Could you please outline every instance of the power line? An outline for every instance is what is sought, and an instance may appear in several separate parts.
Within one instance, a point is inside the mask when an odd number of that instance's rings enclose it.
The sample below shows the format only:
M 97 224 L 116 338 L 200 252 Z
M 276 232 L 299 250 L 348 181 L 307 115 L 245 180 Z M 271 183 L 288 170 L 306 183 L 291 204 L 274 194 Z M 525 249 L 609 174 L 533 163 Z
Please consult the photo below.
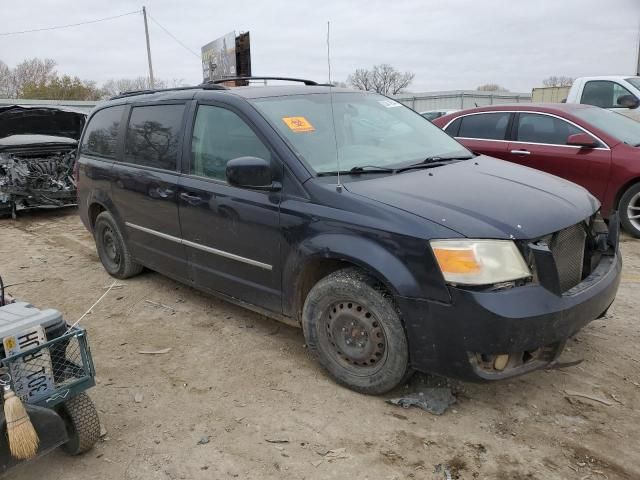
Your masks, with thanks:
M 155 23 L 168 35 L 180 45 L 185 49 L 198 58 L 201 58 L 201 55 L 197 53 L 187 46 L 170 32 L 155 19 L 152 15 L 147 12 L 148 17 Z
M 138 14 L 142 11 L 139 10 L 130 12 L 114 16 L 93 20 L 71 24 L 55 26 L 41 28 L 28 30 L 19 31 L 7 32 L 0 33 L 0 36 L 5 36 L 23 34 L 61 29 L 96 23 L 115 19 L 130 15 Z

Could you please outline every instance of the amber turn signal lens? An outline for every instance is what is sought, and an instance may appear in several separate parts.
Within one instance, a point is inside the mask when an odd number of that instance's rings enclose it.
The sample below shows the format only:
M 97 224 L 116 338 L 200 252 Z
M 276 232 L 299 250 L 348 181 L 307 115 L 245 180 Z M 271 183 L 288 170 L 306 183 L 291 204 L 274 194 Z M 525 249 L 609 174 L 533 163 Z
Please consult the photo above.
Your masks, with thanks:
M 477 261 L 473 250 L 469 249 L 458 249 L 434 248 L 433 250 L 441 270 L 444 273 L 452 273 L 463 274 L 476 273 L 480 272 L 481 266 Z

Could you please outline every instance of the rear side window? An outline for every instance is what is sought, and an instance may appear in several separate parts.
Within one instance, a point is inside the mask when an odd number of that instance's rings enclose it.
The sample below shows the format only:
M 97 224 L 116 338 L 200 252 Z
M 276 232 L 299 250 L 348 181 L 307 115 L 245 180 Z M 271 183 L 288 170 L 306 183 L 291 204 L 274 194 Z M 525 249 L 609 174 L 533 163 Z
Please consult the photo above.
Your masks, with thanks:
M 226 165 L 229 160 L 245 156 L 252 156 L 269 160 L 271 156 L 270 152 L 249 126 L 235 113 L 224 108 L 206 105 L 201 105 L 198 109 L 193 134 L 190 174 L 222 180 L 226 180 Z
M 585 84 L 581 99 L 581 103 L 588 104 L 604 108 L 620 108 L 618 101 L 619 98 L 626 95 L 632 95 L 631 92 L 621 85 L 615 82 L 609 81 L 590 81 Z
M 185 105 L 158 105 L 133 107 L 131 113 L 126 135 L 124 160 L 129 163 L 169 170 L 176 170 L 179 141 Z
M 118 132 L 120 127 L 121 118 L 124 111 L 125 106 L 115 106 L 100 110 L 93 115 L 87 127 L 82 141 L 81 150 L 82 154 L 94 155 L 111 158 L 115 157 Z
M 444 130 L 445 132 L 454 137 L 458 136 L 460 125 L 462 121 L 462 117 L 459 117 L 449 124 Z
M 507 112 L 496 112 L 492 113 L 475 114 L 462 117 L 459 131 L 457 137 L 484 139 L 504 140 L 511 113 Z
M 555 117 L 544 115 L 529 113 L 519 113 L 517 141 L 523 142 L 553 144 L 560 145 L 566 145 L 568 136 L 579 133 L 584 133 L 583 131 L 565 121 Z

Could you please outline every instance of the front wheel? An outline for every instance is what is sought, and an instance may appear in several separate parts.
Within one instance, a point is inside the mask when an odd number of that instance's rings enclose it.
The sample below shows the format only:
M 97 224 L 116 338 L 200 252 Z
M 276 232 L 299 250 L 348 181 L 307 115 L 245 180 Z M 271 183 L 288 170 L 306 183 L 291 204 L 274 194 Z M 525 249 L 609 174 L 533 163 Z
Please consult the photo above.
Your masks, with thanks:
M 632 186 L 622 195 L 619 206 L 619 212 L 622 225 L 627 232 L 635 237 L 640 238 L 640 183 L 639 183 Z
M 338 383 L 359 392 L 369 394 L 383 394 L 394 388 L 407 378 L 409 371 L 408 343 L 399 315 L 390 296 L 375 280 L 358 269 L 349 268 L 332 273 L 318 282 L 308 294 L 303 309 L 303 329 L 307 346 L 310 352 Z
M 66 443 L 62 445 L 62 449 L 70 455 L 79 455 L 91 449 L 100 437 L 100 424 L 97 411 L 92 401 L 86 393 L 81 393 L 63 403 L 60 411 L 61 415 L 65 422 L 69 439 Z

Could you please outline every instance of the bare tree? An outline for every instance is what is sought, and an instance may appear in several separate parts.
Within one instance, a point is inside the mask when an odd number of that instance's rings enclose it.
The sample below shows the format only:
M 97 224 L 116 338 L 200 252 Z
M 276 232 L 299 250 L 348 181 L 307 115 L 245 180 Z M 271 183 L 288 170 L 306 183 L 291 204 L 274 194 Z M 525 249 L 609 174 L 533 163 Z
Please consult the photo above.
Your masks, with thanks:
M 3 62 L 0 59 L 0 98 L 11 98 L 14 96 L 13 87 L 13 82 L 11 69 Z
M 546 87 L 567 87 L 572 85 L 575 79 L 567 76 L 557 76 L 553 75 L 543 80 L 543 85 Z
M 476 90 L 479 91 L 492 92 L 496 92 L 501 91 L 508 92 L 509 90 L 495 83 L 487 83 L 489 84 L 484 84 L 477 87 Z
M 104 83 L 101 89 L 102 95 L 104 97 L 110 97 L 124 92 L 151 89 L 149 78 L 144 76 L 141 76 L 133 78 L 129 78 L 111 79 Z M 167 82 L 160 79 L 154 79 L 154 88 L 167 88 Z
M 358 69 L 348 77 L 347 82 L 354 87 L 362 90 L 373 91 L 385 95 L 396 95 L 412 83 L 415 74 L 408 72 L 400 72 L 387 63 L 373 66 L 371 70 L 363 69 Z
M 372 90 L 372 83 L 371 72 L 366 69 L 357 69 L 354 73 L 348 76 L 347 81 L 352 87 L 362 90 L 368 91 Z
M 54 69 L 56 65 L 56 61 L 49 58 L 42 59 L 36 58 L 24 60 L 13 69 L 12 74 L 13 94 L 18 98 L 22 97 L 25 87 L 29 86 L 45 84 L 57 76 L 57 74 Z

